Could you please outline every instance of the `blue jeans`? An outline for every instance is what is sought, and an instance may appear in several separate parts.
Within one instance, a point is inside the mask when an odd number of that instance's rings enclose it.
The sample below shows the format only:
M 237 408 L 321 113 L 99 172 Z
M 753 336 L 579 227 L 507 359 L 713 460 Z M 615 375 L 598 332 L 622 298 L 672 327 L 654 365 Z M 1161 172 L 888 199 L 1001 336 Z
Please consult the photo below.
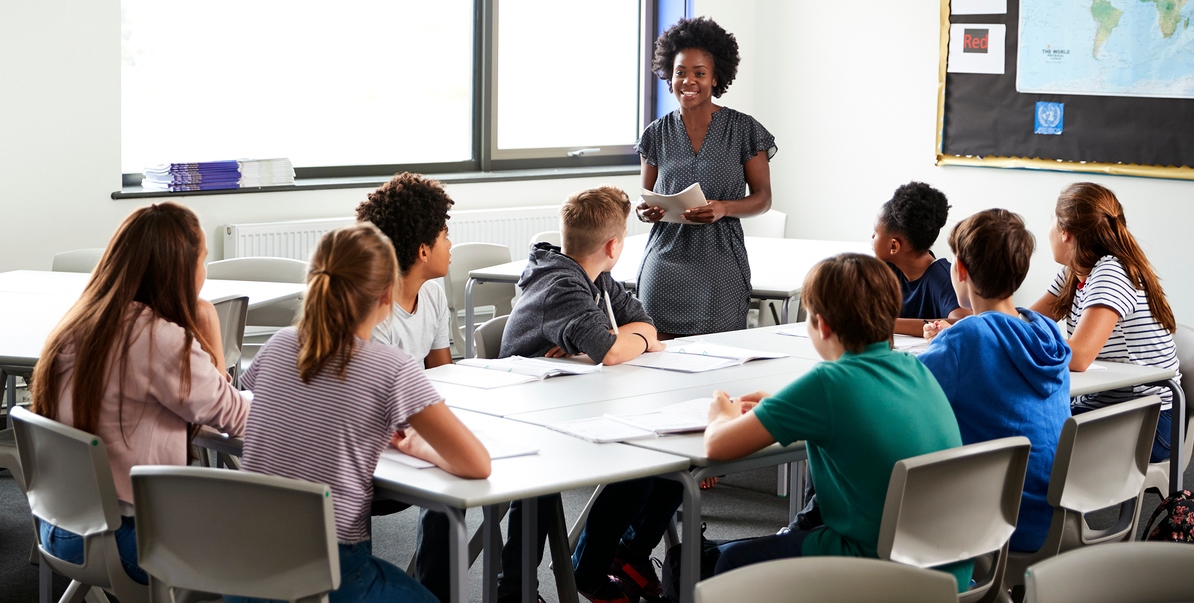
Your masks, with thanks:
M 450 601 L 450 551 L 449 547 L 450 529 L 450 521 L 446 514 L 425 509 L 420 509 L 419 522 L 417 531 L 416 552 L 414 568 L 414 576 L 418 582 L 426 588 L 440 601 L 444 603 Z
M 41 521 L 39 530 L 42 544 L 51 555 L 69 563 L 82 565 L 84 561 L 84 537 Z M 134 518 L 122 515 L 121 526 L 115 532 L 117 547 L 122 564 L 129 577 L 140 584 L 148 584 L 148 575 L 138 566 Z
M 592 591 L 605 582 L 611 565 L 620 547 L 631 559 L 646 559 L 661 540 L 671 519 L 682 502 L 683 487 L 679 482 L 662 478 L 642 478 L 607 485 L 594 503 L 572 558 L 577 586 L 582 590 Z
M 371 540 L 350 545 L 339 544 L 341 582 L 340 587 L 329 594 L 329 603 L 378 603 L 396 601 L 407 603 L 438 603 L 433 595 L 403 571 L 392 564 L 373 556 Z M 224 596 L 226 603 L 258 603 L 263 600 L 238 597 Z
M 780 534 L 731 542 L 719 547 L 720 554 L 714 570 L 715 575 L 756 563 L 778 559 L 798 557 L 802 557 L 802 545 L 807 536 L 815 531 L 825 529 L 823 525 L 812 530 L 792 530 Z

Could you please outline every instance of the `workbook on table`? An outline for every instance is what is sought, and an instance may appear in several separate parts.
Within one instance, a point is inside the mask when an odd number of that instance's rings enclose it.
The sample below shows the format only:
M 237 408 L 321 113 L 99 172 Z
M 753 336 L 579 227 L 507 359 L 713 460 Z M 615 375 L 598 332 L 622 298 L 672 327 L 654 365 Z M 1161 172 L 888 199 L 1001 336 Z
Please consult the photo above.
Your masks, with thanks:
M 664 210 L 664 215 L 660 222 L 688 224 L 695 224 L 681 217 L 684 211 L 708 204 L 699 183 L 694 183 L 678 193 L 671 195 L 666 195 L 655 193 L 646 189 L 640 189 L 640 199 L 649 206 L 656 206 Z
M 708 413 L 712 398 L 699 398 L 666 406 L 649 412 L 616 415 L 608 414 L 600 417 L 562 422 L 546 425 L 551 429 L 590 441 L 599 443 L 618 442 L 628 440 L 672 434 L 686 433 L 703 431 L 708 425 Z
M 427 378 L 432 381 L 455 384 L 484 389 L 489 389 L 530 382 L 560 375 L 573 375 L 594 373 L 601 371 L 601 366 L 572 360 L 558 360 L 514 356 L 501 359 L 466 359 L 454 364 L 444 365 L 425 371 Z
M 909 352 L 916 355 L 926 350 L 930 342 L 922 337 L 917 337 L 900 334 L 893 334 L 893 349 Z M 806 338 L 809 337 L 806 322 L 794 324 L 787 328 L 777 330 L 776 333 L 782 335 Z
M 472 429 L 472 432 L 485 447 L 492 460 L 537 454 L 540 450 L 532 443 L 511 440 L 501 437 L 496 437 L 483 430 Z M 419 469 L 434 467 L 434 464 L 419 458 L 408 455 L 391 446 L 382 451 L 381 458 L 390 460 Z
M 625 364 L 642 367 L 693 373 L 738 366 L 752 360 L 781 358 L 789 355 L 784 353 L 754 350 L 710 343 L 703 340 L 692 342 L 679 342 L 672 340 L 664 351 L 645 353 Z

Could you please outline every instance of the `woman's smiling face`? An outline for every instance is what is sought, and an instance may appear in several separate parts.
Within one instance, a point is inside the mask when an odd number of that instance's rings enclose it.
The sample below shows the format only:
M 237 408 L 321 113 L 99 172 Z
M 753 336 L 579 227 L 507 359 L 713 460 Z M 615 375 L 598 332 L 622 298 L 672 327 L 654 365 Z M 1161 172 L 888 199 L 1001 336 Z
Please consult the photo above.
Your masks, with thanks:
M 690 48 L 679 51 L 675 56 L 671 84 L 672 90 L 682 108 L 692 108 L 711 101 L 713 88 L 717 83 L 713 73 L 714 64 L 712 55 L 701 49 Z

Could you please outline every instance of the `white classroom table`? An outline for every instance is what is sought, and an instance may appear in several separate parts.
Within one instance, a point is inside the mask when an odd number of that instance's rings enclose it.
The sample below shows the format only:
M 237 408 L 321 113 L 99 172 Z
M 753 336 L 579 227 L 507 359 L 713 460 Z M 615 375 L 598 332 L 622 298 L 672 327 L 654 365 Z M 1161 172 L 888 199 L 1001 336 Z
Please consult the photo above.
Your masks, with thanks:
M 820 260 L 841 253 L 850 252 L 874 254 L 869 243 L 855 242 L 757 237 L 744 237 L 752 274 L 751 283 L 753 298 L 782 301 L 780 323 L 788 323 L 791 300 L 798 297 L 806 274 Z M 489 282 L 514 284 L 518 282 L 527 262 L 526 258 L 495 266 L 470 271 L 465 288 L 465 316 L 464 353 L 466 358 L 473 357 L 473 331 L 474 317 L 473 288 L 475 284 Z M 642 234 L 626 237 L 621 259 L 611 272 L 612 276 L 630 288 L 635 288 L 638 274 L 649 235 Z
M 537 497 L 602 484 L 654 476 L 669 478 L 685 483 L 684 513 L 695 513 L 700 491 L 688 470 L 689 460 L 680 456 L 622 444 L 596 444 L 524 422 L 511 421 L 479 413 L 456 410 L 456 415 L 471 429 L 494 434 L 505 439 L 536 443 L 539 454 L 492 461 L 492 475 L 483 481 L 458 478 L 438 468 L 418 469 L 382 458 L 374 472 L 374 497 L 391 499 L 445 513 L 450 521 L 451 600 L 456 603 L 468 600 L 468 537 L 464 511 L 470 508 L 483 507 L 483 601 L 496 601 L 496 577 L 501 564 L 500 504 L 517 500 L 524 500 L 523 542 L 523 601 L 533 602 L 537 591 L 530 581 L 537 576 L 535 521 Z M 571 571 L 571 553 L 566 542 L 552 537 L 551 548 L 561 602 L 576 603 L 577 593 Z M 237 438 L 213 438 L 207 433 L 203 443 L 225 453 L 239 455 L 242 442 Z M 557 508 L 553 530 L 559 536 L 566 532 L 561 506 Z M 699 521 L 696 525 L 694 542 L 699 542 Z
M 1073 397 L 1137 385 L 1149 385 L 1169 388 L 1173 395 L 1171 443 L 1170 492 L 1182 489 L 1183 477 L 1180 467 L 1185 435 L 1186 399 L 1173 370 L 1139 365 L 1099 361 L 1095 361 L 1092 369 L 1082 372 L 1070 372 L 1070 395 Z M 767 351 L 787 353 L 800 358 L 819 359 L 808 337 L 797 337 L 778 334 L 779 330 L 792 328 L 791 324 L 770 327 L 729 332 L 684 338 L 687 342 L 701 339 L 714 343 Z

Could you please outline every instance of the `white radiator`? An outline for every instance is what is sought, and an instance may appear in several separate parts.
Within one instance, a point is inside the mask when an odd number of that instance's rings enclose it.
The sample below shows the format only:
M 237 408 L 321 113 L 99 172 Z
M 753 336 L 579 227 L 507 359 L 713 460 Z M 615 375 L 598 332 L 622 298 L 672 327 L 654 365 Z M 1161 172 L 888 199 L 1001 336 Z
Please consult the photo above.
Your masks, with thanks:
M 532 236 L 543 231 L 559 230 L 559 206 L 533 206 L 482 210 L 459 210 L 450 212 L 449 236 L 453 243 L 482 242 L 505 245 L 511 249 L 511 256 L 516 259 L 524 257 Z M 354 223 L 353 217 L 261 223 L 231 224 L 225 226 L 223 259 L 257 256 L 284 257 L 306 261 L 321 236 L 330 230 Z M 628 223 L 629 235 L 647 231 L 647 226 L 635 219 L 632 212 Z

